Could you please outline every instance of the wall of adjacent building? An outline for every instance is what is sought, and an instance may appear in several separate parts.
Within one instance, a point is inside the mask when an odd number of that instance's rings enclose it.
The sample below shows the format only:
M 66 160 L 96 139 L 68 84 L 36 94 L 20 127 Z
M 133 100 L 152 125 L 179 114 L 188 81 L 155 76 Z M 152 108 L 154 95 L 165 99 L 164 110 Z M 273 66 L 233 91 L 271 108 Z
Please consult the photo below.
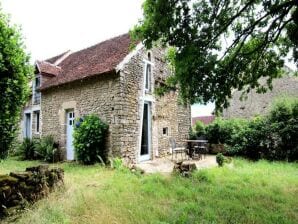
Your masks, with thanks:
M 223 111 L 223 118 L 235 118 L 233 117 L 241 118 L 250 118 L 258 115 L 262 115 L 267 114 L 271 107 L 274 100 L 278 98 L 283 96 L 287 96 L 298 97 L 298 77 L 285 75 L 284 77 L 277 79 L 273 80 L 273 88 L 271 92 L 269 89 L 267 93 L 261 94 L 256 93 L 256 91 L 252 91 L 247 95 L 247 99 L 242 101 L 239 99 L 241 96 L 241 92 L 239 91 L 234 92 L 228 108 Z

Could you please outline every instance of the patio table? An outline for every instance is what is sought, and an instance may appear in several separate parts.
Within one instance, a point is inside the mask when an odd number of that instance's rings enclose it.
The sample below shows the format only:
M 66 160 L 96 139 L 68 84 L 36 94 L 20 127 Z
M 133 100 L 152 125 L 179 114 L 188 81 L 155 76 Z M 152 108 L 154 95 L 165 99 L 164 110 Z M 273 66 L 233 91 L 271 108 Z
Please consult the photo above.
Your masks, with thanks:
M 184 140 L 188 145 L 189 153 L 189 157 L 192 158 L 193 158 L 194 153 L 198 153 L 199 154 L 199 158 L 201 158 L 201 157 L 200 153 L 201 155 L 200 149 L 205 148 L 206 148 L 205 144 L 209 142 L 206 140 Z M 194 145 L 198 146 L 199 147 L 195 147 Z

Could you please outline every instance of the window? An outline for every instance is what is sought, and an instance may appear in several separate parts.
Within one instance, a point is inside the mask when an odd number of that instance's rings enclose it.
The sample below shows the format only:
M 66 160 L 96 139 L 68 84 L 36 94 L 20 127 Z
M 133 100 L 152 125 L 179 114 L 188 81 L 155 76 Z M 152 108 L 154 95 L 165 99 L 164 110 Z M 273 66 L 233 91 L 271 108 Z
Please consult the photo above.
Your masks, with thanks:
M 163 134 L 164 136 L 168 136 L 168 127 L 164 127 L 163 130 Z
M 36 111 L 34 112 L 36 120 L 36 125 L 35 123 L 36 127 L 36 133 L 39 133 L 40 129 L 40 111 Z
M 146 90 L 150 90 L 151 75 L 151 64 L 147 63 L 146 64 L 146 78 L 145 76 L 146 80 L 145 87 Z
M 145 90 L 150 91 L 151 91 L 151 85 L 152 69 L 151 56 L 150 51 L 147 56 L 148 56 L 146 61 L 145 59 Z
M 40 87 L 40 76 L 37 76 L 35 79 L 35 87 L 36 89 Z
M 38 76 L 40 75 L 36 76 L 33 84 L 33 104 L 39 104 L 40 102 L 40 96 L 41 96 L 40 92 L 38 88 L 40 87 L 40 76 Z

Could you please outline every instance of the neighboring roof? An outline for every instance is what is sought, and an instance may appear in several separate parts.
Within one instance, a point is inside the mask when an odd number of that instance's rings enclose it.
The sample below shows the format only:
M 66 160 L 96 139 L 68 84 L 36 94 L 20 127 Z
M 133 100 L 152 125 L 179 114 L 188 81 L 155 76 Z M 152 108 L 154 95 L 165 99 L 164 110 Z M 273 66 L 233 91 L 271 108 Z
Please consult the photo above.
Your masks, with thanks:
M 120 36 L 107 40 L 96 45 L 90 47 L 70 54 L 63 60 L 57 65 L 62 69 L 59 74 L 43 83 L 40 89 L 43 90 L 52 87 L 93 76 L 114 71 L 116 67 L 125 57 L 129 52 L 131 40 L 128 33 Z M 67 53 L 64 53 L 58 56 L 48 59 L 46 63 L 54 63 Z
M 214 121 L 215 120 L 215 116 L 213 115 L 209 116 L 204 116 L 192 117 L 192 125 L 194 125 L 197 121 L 201 121 L 206 125 Z
M 39 72 L 52 75 L 56 76 L 61 72 L 61 68 L 50 63 L 46 61 L 36 61 L 36 64 L 38 68 Z
M 48 59 L 44 60 L 45 61 L 46 61 L 52 64 L 55 64 L 56 61 L 69 52 L 70 51 L 65 51 L 67 52 L 64 52 L 58 55 Z

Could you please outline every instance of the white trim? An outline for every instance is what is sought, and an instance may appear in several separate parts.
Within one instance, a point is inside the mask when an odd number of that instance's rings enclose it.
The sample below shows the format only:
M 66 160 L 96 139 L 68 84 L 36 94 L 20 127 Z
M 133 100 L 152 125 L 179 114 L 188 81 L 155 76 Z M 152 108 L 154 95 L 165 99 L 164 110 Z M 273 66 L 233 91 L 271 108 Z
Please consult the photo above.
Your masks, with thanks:
M 143 62 L 151 65 L 152 66 L 154 66 L 154 63 L 151 61 L 146 60 L 148 59 L 143 59 Z
M 141 162 L 145 161 L 150 160 L 151 157 L 152 145 L 151 137 L 152 133 L 151 134 L 152 130 L 151 128 L 152 124 L 151 111 L 152 106 L 150 102 L 145 101 L 143 105 L 147 104 L 147 114 L 148 120 L 147 118 L 148 136 L 148 154 L 142 155 L 141 154 L 141 148 L 140 146 L 139 158 L 139 162 Z M 143 117 L 144 115 L 144 105 L 143 107 Z M 143 124 L 143 118 L 142 120 L 142 126 Z M 142 133 L 141 136 L 142 138 Z
M 138 154 L 137 156 L 139 163 L 140 161 L 141 146 L 142 136 L 143 120 L 144 105 L 145 99 L 145 67 L 144 65 L 143 72 L 143 81 L 142 94 L 140 98 L 141 102 L 140 107 L 140 112 L 139 110 L 140 116 L 140 122 L 138 139 L 137 150 L 136 150 Z
M 116 66 L 116 72 L 118 72 L 123 69 L 123 68 L 125 65 L 126 64 L 130 61 L 131 58 L 137 54 L 139 50 L 140 50 L 145 46 L 141 43 L 139 43 L 135 48 L 135 49 L 125 56 L 123 60 Z
M 23 118 L 24 117 L 23 123 L 24 127 L 23 134 L 23 138 L 30 138 L 31 140 L 32 136 L 32 121 L 33 115 L 31 114 L 33 114 L 31 110 L 27 110 L 27 112 L 24 112 Z M 26 131 L 27 125 L 26 127 L 27 122 L 27 118 L 26 114 L 30 114 L 30 131 L 29 136 L 26 136 Z
M 40 105 L 32 105 L 30 111 L 34 112 L 35 111 L 41 110 L 41 109 Z
M 149 102 L 155 102 L 155 99 L 153 95 L 145 94 L 146 95 L 139 99 Z
M 34 134 L 39 135 L 40 133 L 40 129 L 41 125 L 40 124 L 41 124 L 40 119 L 41 121 L 40 116 L 41 111 L 39 110 L 35 110 L 33 111 L 32 109 L 32 115 L 33 113 L 32 120 L 34 116 L 34 114 L 37 115 L 36 111 L 39 111 L 39 130 L 38 132 L 36 131 L 37 127 L 37 116 L 35 117 L 36 121 L 35 119 L 35 125 Z
M 73 51 L 70 50 L 66 51 L 64 55 L 63 55 L 54 62 L 53 65 L 58 66 L 56 67 L 62 68 L 57 65 L 59 64 L 63 61 L 71 54 L 73 53 L 71 52 Z

